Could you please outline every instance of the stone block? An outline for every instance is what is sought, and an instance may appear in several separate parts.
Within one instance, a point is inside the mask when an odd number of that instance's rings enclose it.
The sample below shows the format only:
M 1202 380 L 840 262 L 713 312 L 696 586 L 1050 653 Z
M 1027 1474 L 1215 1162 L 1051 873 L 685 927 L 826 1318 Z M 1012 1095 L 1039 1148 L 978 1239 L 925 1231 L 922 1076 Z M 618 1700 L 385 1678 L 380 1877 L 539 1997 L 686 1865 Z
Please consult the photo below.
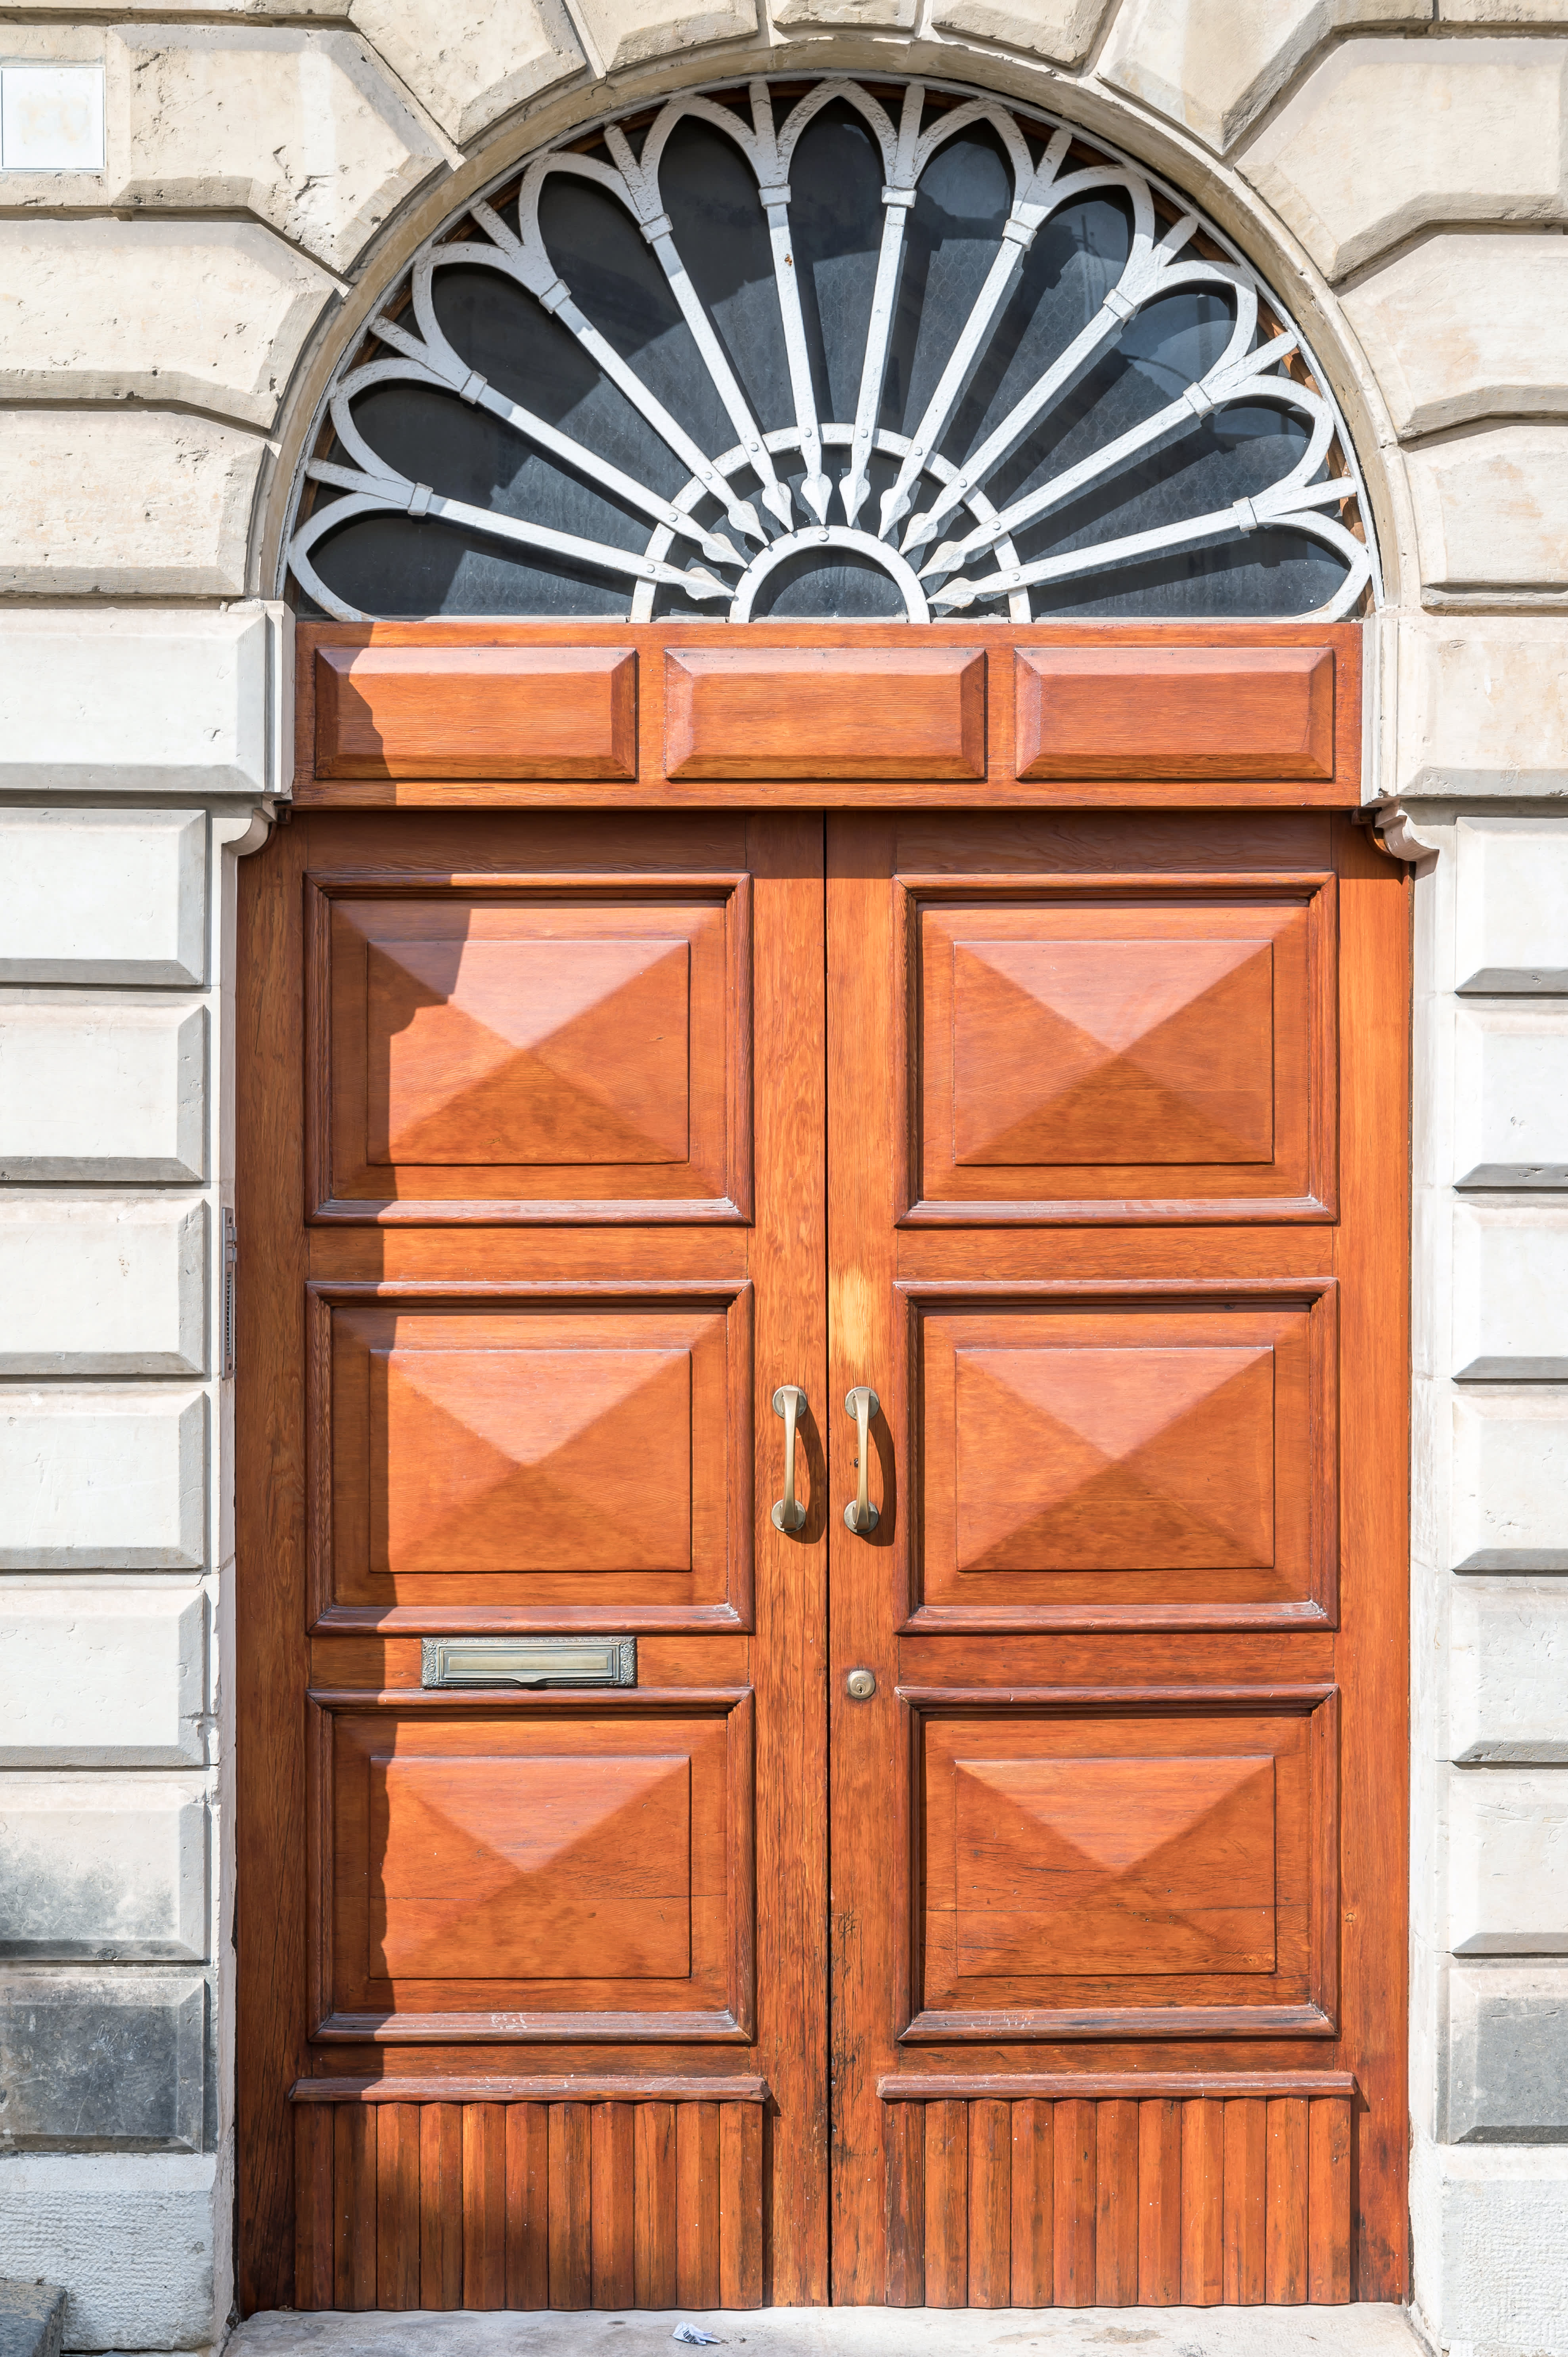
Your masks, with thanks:
M 200 986 L 206 980 L 206 822 L 202 813 L 165 809 L 121 812 L 13 806 L 0 807 L 0 870 L 6 882 L 0 901 L 0 983 L 132 984 Z
M 0 1197 L 0 1375 L 201 1375 L 207 1365 L 207 1206 L 200 1200 L 74 1193 L 59 1196 L 29 1190 Z
M 1460 1955 L 1568 1955 L 1568 1777 L 1554 1771 L 1491 1768 L 1455 1770 L 1451 1781 L 1449 1863 L 1451 1948 Z
M 199 1569 L 206 1558 L 206 1403 L 201 1394 L 108 1387 L 94 1389 L 0 1392 L 0 1570 Z
M 1089 56 L 1113 0 L 935 0 L 929 21 L 941 29 L 1009 48 L 1061 66 L 1080 66 Z M 854 21 L 847 8 L 842 21 Z
M 0 412 L 0 472 L 6 483 L 6 500 L 0 506 L 0 594 L 54 597 L 111 595 L 218 597 L 243 595 L 250 514 L 265 446 L 255 434 L 201 416 L 169 411 L 24 408 Z
M 1415 2305 L 1425 2323 L 1441 2319 L 1441 2344 L 1455 2357 L 1467 2346 L 1479 2357 L 1530 2357 L 1552 2350 L 1562 2338 L 1562 2319 L 1568 2314 L 1568 2241 L 1561 2228 L 1568 2196 L 1568 2147 L 1444 2146 L 1417 2130 L 1411 2140 L 1411 2201 Z
M 446 158 L 437 137 L 419 120 L 357 39 L 346 31 L 178 25 L 126 26 L 111 38 L 124 51 L 129 87 L 127 132 L 120 166 L 112 142 L 109 172 L 118 207 L 250 211 L 338 273 L 347 272 L 374 232 Z
M 67 2294 L 61 2286 L 39 2280 L 28 2282 L 7 2278 L 0 2281 L 0 2357 L 62 2357 Z
M 1434 0 L 1434 14 L 1440 25 L 1498 27 L 1568 26 L 1568 0 Z
M 181 792 L 258 795 L 287 791 L 292 766 L 293 617 L 284 606 L 250 601 L 219 611 L 134 606 L 103 610 L 18 608 L 0 614 L 0 788 L 91 794 Z M 91 815 L 72 811 L 67 824 L 92 823 Z
M 1513 1382 L 1568 1379 L 1568 1211 L 1539 1204 L 1484 1208 L 1466 1202 L 1455 1210 L 1453 1371 L 1458 1379 Z
M 1485 2142 L 1558 2144 L 1568 2140 L 1568 1966 L 1476 1964 L 1454 1965 L 1450 1974 L 1446 2105 L 1447 2140 L 1456 2144 Z
M 1568 992 L 1568 819 L 1481 815 L 1461 817 L 1456 829 L 1455 987 L 1462 992 L 1495 994 Z M 1543 694 L 1550 690 L 1549 662 L 1559 647 L 1568 659 L 1568 632 L 1560 640 L 1537 626 L 1526 642 L 1526 663 L 1510 667 L 1498 685 L 1523 687 L 1526 677 L 1535 677 Z M 1552 715 L 1542 710 L 1540 726 L 1550 727 Z
M 216 2312 L 215 2220 L 221 2218 L 225 2244 L 231 2231 L 232 2190 L 215 2155 L 16 2154 L 4 2163 L 5 2201 L 0 2203 L 0 2266 L 14 2274 L 43 2272 L 68 2287 L 65 2346 L 72 2350 L 201 2350 L 221 2346 L 227 2319 Z
M 149 1587 L 11 1580 L 0 1584 L 0 1765 L 27 1768 L 201 1766 L 207 1756 L 202 1725 L 207 1706 L 206 1599 L 190 1587 Z
M 1187 128 L 1219 152 L 1231 147 L 1320 48 L 1340 32 L 1371 27 L 1425 25 L 1431 17 L 1430 0 L 1129 0 L 1119 12 L 1099 63 L 1103 79 Z
M 0 1181 L 91 1180 L 192 1181 L 205 1176 L 206 1008 L 177 1001 L 37 991 L 0 997 Z
M 208 1806 L 201 1786 L 145 1776 L 114 1778 L 100 1771 L 87 1776 L 0 1775 L 0 1956 L 18 1959 L 204 1961 L 208 1953 Z
M 1568 1583 L 1558 1580 L 1526 1581 L 1511 1578 L 1462 1581 L 1452 1598 L 1450 1641 L 1450 1738 L 1454 1759 L 1465 1765 L 1568 1765 Z
M 0 220 L 0 273 L 8 296 L 0 313 L 0 395 L 11 400 L 82 403 L 128 399 L 194 405 L 263 427 L 271 424 L 303 344 L 335 288 L 328 275 L 253 221 L 24 218 Z
M 863 25 L 882 30 L 912 31 L 920 16 L 919 0 L 865 0 L 858 6 L 855 0 L 775 0 L 770 11 L 773 23 L 781 28 L 790 30 Z
M 1568 243 L 1560 233 L 1443 233 L 1391 260 L 1381 270 L 1347 293 L 1344 302 L 1402 436 L 1429 433 L 1495 415 L 1568 415 Z
M 584 52 L 561 0 L 509 0 L 492 7 L 475 0 L 456 7 L 438 0 L 353 0 L 354 25 L 457 144 L 467 144 L 502 116 L 585 69 Z
M 40 59 L 0 64 L 0 169 L 6 173 L 101 172 L 104 158 L 104 78 L 102 66 L 94 63 L 60 63 Z
M 1412 451 L 1408 462 L 1425 588 L 1453 595 L 1553 589 L 1568 585 L 1568 426 L 1506 425 Z
M 756 34 L 758 21 L 754 0 L 714 0 L 714 5 L 683 6 L 681 0 L 577 0 L 576 18 L 597 54 L 605 72 L 665 60 L 672 52 Z
M 1563 191 L 1563 88 L 1568 55 L 1556 41 L 1526 38 L 1448 42 L 1368 37 L 1333 48 L 1255 137 L 1240 159 L 1241 171 L 1279 211 L 1330 279 L 1340 279 L 1417 232 L 1443 223 L 1557 222 L 1568 216 Z
M 152 1971 L 62 1973 L 21 1969 L 0 1977 L 0 2070 L 8 2097 L 0 2117 L 0 2152 L 77 2150 L 121 2151 L 197 2151 L 202 2148 L 206 2088 L 207 1986 L 203 1976 Z
M 1501 1007 L 1459 1006 L 1455 1020 L 1455 1183 L 1461 1186 L 1530 1189 L 1568 1186 L 1568 1006 L 1527 1009 L 1516 1006 Z
M 1454 1397 L 1453 1568 L 1465 1573 L 1568 1572 L 1568 1399 L 1560 1394 L 1522 1389 Z

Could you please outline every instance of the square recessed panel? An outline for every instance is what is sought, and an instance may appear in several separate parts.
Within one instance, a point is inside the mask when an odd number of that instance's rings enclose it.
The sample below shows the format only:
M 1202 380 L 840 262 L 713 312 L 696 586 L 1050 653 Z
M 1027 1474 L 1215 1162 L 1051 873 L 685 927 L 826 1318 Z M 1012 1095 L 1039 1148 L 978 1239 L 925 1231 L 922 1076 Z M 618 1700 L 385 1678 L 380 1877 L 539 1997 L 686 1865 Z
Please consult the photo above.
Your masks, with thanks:
M 1171 1302 L 1047 1300 L 917 1308 L 923 1502 L 918 1622 L 1018 1627 L 1321 1620 L 1333 1610 L 1334 1572 L 1332 1296 L 1313 1298 Z
M 653 1716 L 628 1702 L 610 1714 L 585 1700 L 568 1714 L 515 1706 L 417 1713 L 390 1706 L 327 1712 L 318 1721 L 329 1803 L 328 1864 L 322 1899 L 330 1927 L 318 2005 L 338 2034 L 459 2035 L 465 2028 L 492 2034 L 503 2016 L 510 2034 L 572 2036 L 574 2017 L 595 2016 L 595 2029 L 648 2035 L 650 2016 L 673 2036 L 731 2033 L 748 2010 L 750 1848 L 749 1706 L 743 1702 L 706 1715 Z
M 703 901 L 628 897 L 473 896 L 456 892 L 320 899 L 313 986 L 329 1004 L 329 1071 L 314 1139 L 317 1215 L 436 1220 L 485 1214 L 520 1217 L 733 1216 L 747 1197 L 746 1111 L 742 1085 L 746 1006 L 742 895 L 732 887 Z
M 1300 1217 L 1322 1211 L 1329 1199 L 1333 1112 L 1318 1074 L 1332 1025 L 1332 910 L 1326 884 L 1295 890 L 1090 897 L 1083 894 L 918 903 L 917 1218 L 1241 1216 L 1267 1209 Z
M 320 1609 L 409 1616 L 436 1630 L 449 1612 L 466 1628 L 492 1617 L 498 1625 L 652 1625 L 693 1616 L 734 1618 L 748 1591 L 750 1544 L 748 1304 L 746 1291 L 700 1304 L 572 1301 L 551 1297 L 510 1303 L 318 1301 L 317 1376 L 331 1474 L 317 1549 Z
M 1329 1831 L 1333 1808 L 1329 1701 L 1283 1706 L 1262 1700 L 1233 1711 L 1101 1708 L 1029 1717 L 1015 1710 L 929 1717 L 919 1734 L 924 1918 L 916 2035 L 1079 2035 L 1091 2016 L 1108 2036 L 1157 2033 L 1161 2015 L 1236 2018 L 1236 2028 L 1277 2031 L 1284 2009 L 1306 2028 L 1331 2009 Z

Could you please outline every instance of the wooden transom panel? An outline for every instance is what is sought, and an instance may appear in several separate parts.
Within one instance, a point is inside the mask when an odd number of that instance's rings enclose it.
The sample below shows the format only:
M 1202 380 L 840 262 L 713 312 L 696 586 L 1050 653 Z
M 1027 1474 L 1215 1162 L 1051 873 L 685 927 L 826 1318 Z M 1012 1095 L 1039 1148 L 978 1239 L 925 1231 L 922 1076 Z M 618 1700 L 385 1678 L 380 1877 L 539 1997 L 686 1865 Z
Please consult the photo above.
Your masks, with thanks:
M 671 780 L 983 780 L 986 775 L 986 651 L 909 632 L 898 646 L 673 649 L 664 654 L 665 769 Z
M 1308 1299 L 1113 1300 L 923 1306 L 918 1312 L 923 1439 L 923 1564 L 918 1623 L 1001 1627 L 1321 1623 L 1334 1612 L 1333 1293 L 1317 1290 Z
M 749 1544 L 746 1294 L 730 1301 L 607 1306 L 553 1298 L 463 1304 L 342 1301 L 324 1305 L 330 1380 L 329 1611 L 422 1613 L 430 1625 L 639 1623 L 639 1608 L 661 1620 L 703 1610 L 735 1620 L 746 1590 Z
M 433 1219 L 510 1209 L 513 1216 L 736 1216 L 746 1197 L 745 1110 L 741 1098 L 744 927 L 738 890 L 707 900 L 465 893 L 448 889 L 420 896 L 334 897 L 319 929 L 329 975 L 315 977 L 329 999 L 328 1154 L 317 1175 L 317 1215 Z
M 1205 781 L 1222 778 L 1329 780 L 1335 774 L 1335 662 L 1326 646 L 1144 648 L 1132 664 L 1124 646 L 1022 647 L 1015 651 L 1016 770 L 1021 779 L 1056 781 L 1069 779 L 1128 780 L 1153 775 Z
M 1150 2031 L 1160 2010 L 1210 2018 L 1211 2026 L 1278 2030 L 1282 2009 L 1296 2014 L 1295 2028 L 1326 2028 L 1328 2007 L 1320 1968 L 1326 1904 L 1326 1697 L 1316 1707 L 1146 1713 L 1089 1708 L 1058 1716 L 934 1717 L 924 1725 L 922 1879 L 925 1891 L 920 2030 L 932 2035 L 1069 2035 L 1085 2032 L 1092 2017 L 1109 2035 Z M 953 2018 L 1004 2015 L 1015 2027 L 1004 2031 Z
M 636 653 L 626 647 L 326 647 L 317 649 L 315 671 L 317 774 L 324 779 L 376 780 L 403 778 L 628 780 L 637 776 Z
M 502 1712 L 421 1715 L 398 1706 L 324 1713 L 331 1813 L 329 2014 L 345 2033 L 364 2015 L 390 2016 L 388 2035 L 416 2034 L 419 2016 L 547 2015 L 555 2034 L 571 2034 L 561 2015 L 705 2014 L 710 2032 L 738 2001 L 735 1973 L 749 1827 L 736 1826 L 736 1861 L 729 1857 L 731 1820 L 741 1799 L 732 1713 L 661 1718 L 643 1711 Z
M 997 896 L 918 903 L 918 1218 L 1322 1216 L 1332 1203 L 1333 1085 L 1322 1060 L 1333 1032 L 1332 902 L 1326 883 L 1300 889 L 1146 890 L 1115 896 L 1081 888 L 1038 899 Z

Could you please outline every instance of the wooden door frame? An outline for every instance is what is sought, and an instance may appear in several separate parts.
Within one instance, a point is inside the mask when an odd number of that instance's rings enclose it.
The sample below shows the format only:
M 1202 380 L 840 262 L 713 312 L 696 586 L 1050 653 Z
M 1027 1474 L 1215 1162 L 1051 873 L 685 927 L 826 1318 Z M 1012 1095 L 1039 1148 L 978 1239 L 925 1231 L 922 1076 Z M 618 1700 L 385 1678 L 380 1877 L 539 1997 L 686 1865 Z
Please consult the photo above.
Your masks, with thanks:
M 299 626 L 294 808 L 310 810 L 686 811 L 756 808 L 1182 809 L 1355 812 L 1360 794 L 1362 629 L 1356 624 L 1148 623 L 947 626 L 925 633 L 903 625 L 649 625 L 463 622 Z M 268 1979 L 268 1946 L 288 1929 L 255 1907 L 257 1845 L 267 1843 L 246 1803 L 267 1768 L 288 1784 L 297 1770 L 275 1677 L 280 1664 L 241 1634 L 236 1682 L 239 1699 L 242 2239 L 249 2200 L 276 2215 L 288 2162 L 251 2146 L 244 1993 Z M 1406 1613 L 1404 1530 L 1410 1362 L 1405 1344 L 1409 1217 L 1408 1155 L 1402 1145 L 1401 1184 L 1382 1186 L 1380 1322 L 1368 1347 L 1382 1382 L 1377 1419 L 1347 1424 L 1342 1440 L 1367 1487 L 1379 1551 L 1399 1560 L 1389 1609 Z M 299 1371 L 257 1342 L 253 1325 L 242 1367 L 237 1423 L 239 1625 L 244 1631 L 246 1561 L 264 1540 L 274 1501 L 303 1487 L 306 1471 L 264 1405 L 268 1385 L 288 1393 Z M 271 1044 L 245 978 L 252 956 L 242 875 L 236 1049 L 242 1189 L 254 1203 L 295 1183 L 288 1153 L 263 1105 Z M 1369 965 L 1343 977 L 1342 1018 L 1376 1045 L 1364 1063 L 1388 1104 L 1408 1105 L 1408 893 L 1401 896 L 1398 1004 Z M 1375 1867 L 1407 1919 L 1406 1816 L 1384 1811 Z M 822 2299 L 827 2280 L 803 2253 L 788 2269 L 792 2298 Z M 1397 2298 L 1406 2278 L 1403 2243 L 1367 2276 Z M 1246 716 L 1219 753 L 1204 726 L 1218 705 Z M 893 759 L 866 748 L 916 725 L 919 748 Z M 813 750 L 802 763 L 798 727 L 803 693 L 813 697 Z M 1396 2035 L 1402 2058 L 1409 1975 L 1402 1946 Z M 264 1222 L 248 1226 L 248 1265 L 264 1265 Z M 780 1054 L 807 1050 L 784 1025 L 775 1044 Z M 1119 705 L 1132 718 L 1107 730 L 1106 712 Z M 1409 1778 L 1408 1740 L 1397 1762 L 1402 1792 Z M 1403 2184 L 1403 2136 L 1389 2160 Z

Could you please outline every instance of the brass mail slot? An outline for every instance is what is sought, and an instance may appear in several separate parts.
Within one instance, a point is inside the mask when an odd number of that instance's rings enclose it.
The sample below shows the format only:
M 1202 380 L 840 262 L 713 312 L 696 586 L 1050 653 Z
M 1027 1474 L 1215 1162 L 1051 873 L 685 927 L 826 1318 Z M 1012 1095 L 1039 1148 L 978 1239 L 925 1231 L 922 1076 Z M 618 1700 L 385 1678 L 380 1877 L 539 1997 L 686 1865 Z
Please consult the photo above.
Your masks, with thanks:
M 422 1646 L 422 1684 L 424 1687 L 631 1687 L 637 1684 L 637 1641 L 628 1636 L 592 1637 L 488 1638 L 425 1638 Z

